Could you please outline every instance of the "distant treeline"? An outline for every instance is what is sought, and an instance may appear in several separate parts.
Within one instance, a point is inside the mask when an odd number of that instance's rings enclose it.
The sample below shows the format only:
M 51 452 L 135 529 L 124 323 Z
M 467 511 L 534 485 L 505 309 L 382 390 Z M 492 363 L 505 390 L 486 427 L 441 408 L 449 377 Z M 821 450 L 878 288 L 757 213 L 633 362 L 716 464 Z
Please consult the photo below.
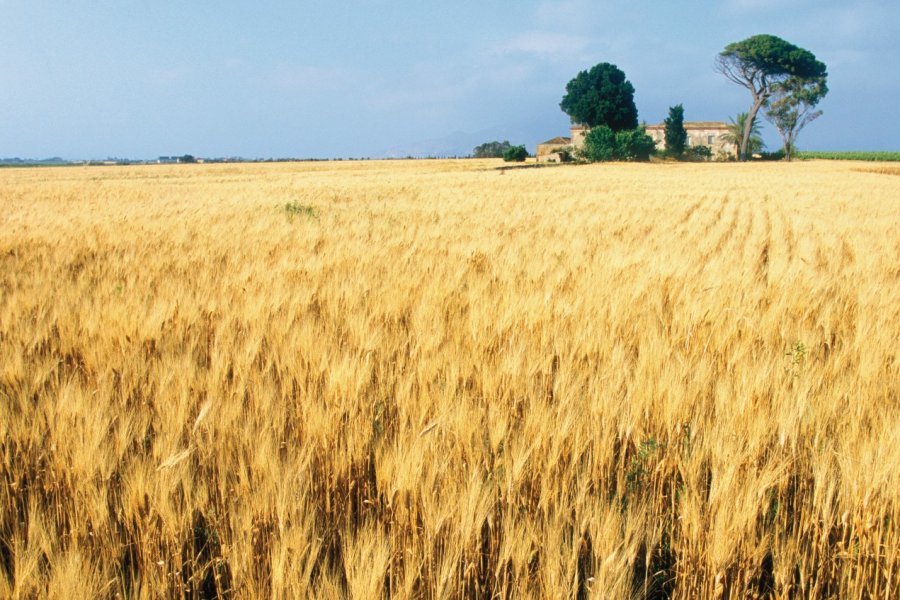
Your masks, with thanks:
M 14 157 L 12 158 L 0 158 L 0 167 L 7 166 L 36 166 L 59 165 L 69 164 L 69 162 L 59 157 L 40 159 L 33 159 Z
M 900 152 L 890 151 L 857 151 L 835 152 L 802 151 L 798 153 L 800 159 L 850 160 L 871 161 L 900 161 Z
M 309 162 L 373 160 L 367 157 L 353 158 L 246 158 L 239 157 L 219 158 L 195 158 L 191 156 L 189 160 L 184 157 L 178 157 L 166 160 L 154 159 L 117 159 L 95 160 L 38 159 L 0 158 L 0 167 L 76 166 L 103 166 L 126 165 L 185 164 L 204 163 L 208 164 L 237 163 Z

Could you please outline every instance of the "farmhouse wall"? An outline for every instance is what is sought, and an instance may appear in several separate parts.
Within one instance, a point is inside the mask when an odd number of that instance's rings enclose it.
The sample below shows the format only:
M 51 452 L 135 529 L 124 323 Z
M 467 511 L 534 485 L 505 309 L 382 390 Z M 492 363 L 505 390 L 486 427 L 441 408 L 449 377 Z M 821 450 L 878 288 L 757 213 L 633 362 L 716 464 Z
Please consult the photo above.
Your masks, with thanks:
M 720 122 L 685 122 L 684 126 L 688 136 L 687 144 L 689 147 L 706 146 L 711 149 L 713 156 L 724 154 L 734 155 L 735 146 L 722 138 L 728 131 L 727 124 Z M 645 127 L 648 135 L 656 142 L 658 150 L 665 150 L 665 123 Z

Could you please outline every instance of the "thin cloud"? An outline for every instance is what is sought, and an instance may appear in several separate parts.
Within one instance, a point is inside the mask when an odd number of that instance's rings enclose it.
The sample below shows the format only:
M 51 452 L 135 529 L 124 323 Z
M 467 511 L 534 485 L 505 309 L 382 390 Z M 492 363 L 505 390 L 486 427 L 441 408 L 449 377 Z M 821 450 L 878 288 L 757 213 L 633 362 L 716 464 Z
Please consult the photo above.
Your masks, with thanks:
M 321 67 L 303 64 L 287 63 L 279 63 L 265 70 L 262 78 L 275 88 L 288 91 L 328 91 L 343 88 L 351 79 L 345 72 L 339 69 Z
M 604 2 L 596 3 L 585 0 L 545 0 L 539 3 L 534 13 L 534 20 L 542 27 L 557 27 L 581 29 L 585 26 L 586 22 L 592 22 L 592 18 L 597 12 L 608 10 L 613 2 Z
M 847 69 L 855 67 L 861 67 L 865 65 L 867 58 L 864 52 L 854 49 L 836 49 L 830 51 L 821 53 L 819 57 L 831 69 Z
M 196 75 L 194 69 L 186 65 L 180 64 L 178 65 L 160 66 L 152 68 L 147 74 L 147 81 L 156 86 L 165 87 L 169 87 L 186 83 L 194 79 Z
M 782 0 L 730 0 L 726 3 L 728 7 L 734 10 L 745 12 L 746 11 L 754 11 L 779 6 L 783 7 L 787 4 Z
M 579 56 L 583 54 L 590 44 L 590 40 L 585 36 L 543 31 L 530 31 L 518 35 L 496 46 L 493 51 L 497 54 L 524 54 L 544 58 L 557 58 Z

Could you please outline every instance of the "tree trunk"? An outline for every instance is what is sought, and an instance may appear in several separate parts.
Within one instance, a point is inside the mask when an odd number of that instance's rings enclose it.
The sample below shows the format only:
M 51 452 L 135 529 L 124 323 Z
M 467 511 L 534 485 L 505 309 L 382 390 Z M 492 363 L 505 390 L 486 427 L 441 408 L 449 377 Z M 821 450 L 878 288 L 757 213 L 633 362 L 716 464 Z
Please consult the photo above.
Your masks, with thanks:
M 776 128 L 782 140 L 783 147 L 782 148 L 785 160 L 790 161 L 791 159 L 791 147 L 792 143 L 790 134 L 780 129 L 776 126 Z
M 765 102 L 767 96 L 757 93 L 753 93 L 754 101 L 748 113 L 743 132 L 740 150 L 740 160 L 744 161 L 748 160 L 749 145 L 752 128 L 759 110 Z

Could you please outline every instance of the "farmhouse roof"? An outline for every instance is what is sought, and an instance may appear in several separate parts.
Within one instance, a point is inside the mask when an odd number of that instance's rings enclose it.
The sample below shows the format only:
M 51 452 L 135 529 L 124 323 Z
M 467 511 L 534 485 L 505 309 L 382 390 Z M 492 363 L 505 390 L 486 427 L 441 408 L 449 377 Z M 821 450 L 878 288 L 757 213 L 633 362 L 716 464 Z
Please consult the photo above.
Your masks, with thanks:
M 707 121 L 686 121 L 683 123 L 685 130 L 696 129 L 727 129 L 728 124 L 723 122 Z M 655 125 L 648 125 L 647 129 L 665 128 L 665 123 L 660 123 Z
M 547 144 L 567 144 L 571 142 L 571 138 L 567 137 L 556 137 L 541 143 L 542 145 Z

